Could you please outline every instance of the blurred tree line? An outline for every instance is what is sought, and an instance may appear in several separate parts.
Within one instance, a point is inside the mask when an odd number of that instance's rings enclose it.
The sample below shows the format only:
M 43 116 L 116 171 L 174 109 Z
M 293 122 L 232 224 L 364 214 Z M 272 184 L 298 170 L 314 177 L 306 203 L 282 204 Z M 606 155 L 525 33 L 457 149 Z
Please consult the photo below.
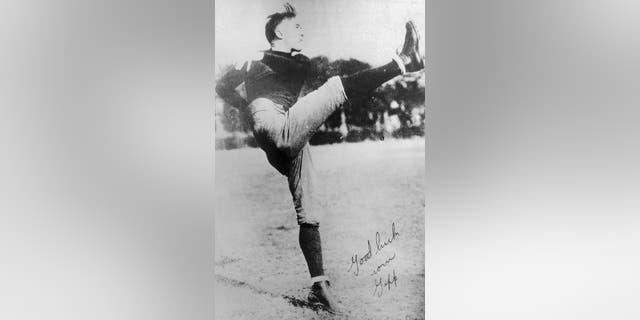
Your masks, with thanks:
M 374 91 L 370 98 L 354 102 L 347 102 L 327 119 L 316 135 L 311 139 L 310 144 L 320 144 L 344 141 L 360 141 L 366 139 L 383 139 L 387 137 L 406 137 L 424 134 L 425 86 L 425 78 L 424 71 L 415 74 L 401 75 L 386 83 Z M 349 75 L 372 67 L 368 64 L 356 59 L 330 61 L 326 56 L 318 56 L 310 59 L 315 66 L 313 71 L 302 90 L 303 95 L 318 88 L 333 76 Z M 244 137 L 245 142 L 240 144 L 254 145 L 249 134 L 251 130 L 243 119 L 245 115 L 219 98 L 222 105 L 217 107 L 216 114 L 216 125 L 221 126 L 224 131 L 237 138 L 238 133 Z M 221 68 L 220 76 L 224 74 L 233 68 L 232 64 Z M 227 149 L 229 142 L 217 147 Z M 229 139 L 228 134 L 222 138 Z M 217 135 L 220 128 L 216 128 Z

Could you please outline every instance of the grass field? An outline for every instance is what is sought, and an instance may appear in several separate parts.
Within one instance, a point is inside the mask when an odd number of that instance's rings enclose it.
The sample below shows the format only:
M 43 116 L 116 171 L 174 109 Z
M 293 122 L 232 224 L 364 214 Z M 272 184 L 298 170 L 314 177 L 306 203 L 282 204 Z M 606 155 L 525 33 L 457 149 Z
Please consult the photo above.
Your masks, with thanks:
M 420 139 L 392 140 L 377 142 L 347 143 L 312 147 L 312 156 L 318 177 L 318 198 L 326 209 L 326 215 L 321 228 L 326 273 L 349 319 L 424 319 L 424 185 L 425 181 L 424 140 Z M 216 282 L 215 309 L 216 319 L 331 319 L 336 318 L 322 310 L 317 310 L 304 305 L 310 285 L 307 268 L 298 244 L 298 229 L 286 179 L 269 166 L 262 151 L 258 149 L 238 149 L 216 152 L 215 204 L 215 272 Z M 357 254 L 363 264 L 352 265 L 352 257 Z M 380 235 L 380 245 L 390 242 L 378 251 L 376 232 Z M 372 248 L 370 258 L 367 256 L 369 240 Z M 392 224 L 395 225 L 396 236 L 392 236 Z

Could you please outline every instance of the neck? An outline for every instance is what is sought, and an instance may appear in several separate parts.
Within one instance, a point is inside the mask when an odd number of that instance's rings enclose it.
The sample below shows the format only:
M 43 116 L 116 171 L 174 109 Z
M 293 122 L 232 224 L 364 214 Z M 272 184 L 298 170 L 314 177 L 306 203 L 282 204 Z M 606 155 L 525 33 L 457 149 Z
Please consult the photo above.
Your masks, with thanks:
M 271 50 L 276 51 L 284 52 L 286 53 L 290 53 L 292 48 L 291 47 L 286 45 L 280 41 L 274 41 L 271 46 Z

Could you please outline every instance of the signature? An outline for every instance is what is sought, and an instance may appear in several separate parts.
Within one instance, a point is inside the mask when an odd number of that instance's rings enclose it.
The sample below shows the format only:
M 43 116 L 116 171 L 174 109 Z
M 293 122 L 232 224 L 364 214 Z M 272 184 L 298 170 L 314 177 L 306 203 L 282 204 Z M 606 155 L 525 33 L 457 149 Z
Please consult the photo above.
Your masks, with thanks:
M 351 256 L 351 264 L 347 272 L 351 271 L 355 264 L 355 269 L 352 273 L 357 277 L 360 273 L 360 266 L 362 266 L 372 258 L 374 254 L 372 251 L 371 241 L 367 240 L 367 250 L 361 257 L 357 253 Z M 376 255 L 392 243 L 399 238 L 400 234 L 396 229 L 395 222 L 392 222 L 391 229 L 391 235 L 385 239 L 382 238 L 380 232 L 376 232 L 375 237 L 375 246 L 376 250 L 375 253 Z M 380 268 L 378 266 L 378 271 Z M 395 259 L 395 252 L 394 257 Z
M 377 249 L 376 254 L 382 250 L 382 249 L 390 244 L 399 237 L 400 234 L 396 231 L 395 226 L 395 222 L 393 222 L 392 225 L 392 235 L 386 240 L 381 242 L 381 237 L 379 232 L 376 232 L 376 245 Z
M 379 279 L 374 279 L 375 288 L 373 294 L 374 296 L 381 297 L 383 294 L 384 290 L 390 291 L 392 288 L 391 284 L 395 285 L 392 287 L 397 287 L 397 281 L 398 279 L 396 275 L 395 270 L 393 270 L 393 277 L 391 274 L 387 274 L 387 278 L 385 282 L 382 277 L 377 278 Z
M 395 260 L 396 255 L 395 252 L 392 257 L 388 258 L 385 262 L 379 265 L 374 270 L 371 274 L 373 276 L 380 272 L 383 268 L 387 266 L 394 258 Z
M 355 271 L 352 273 L 356 276 L 360 275 L 359 274 L 359 270 L 360 266 L 370 260 L 372 256 L 371 245 L 370 241 L 367 241 L 368 247 L 368 251 L 360 258 L 359 259 L 358 254 L 354 254 L 351 258 L 351 265 L 347 271 L 351 271 L 354 265 L 356 266 Z

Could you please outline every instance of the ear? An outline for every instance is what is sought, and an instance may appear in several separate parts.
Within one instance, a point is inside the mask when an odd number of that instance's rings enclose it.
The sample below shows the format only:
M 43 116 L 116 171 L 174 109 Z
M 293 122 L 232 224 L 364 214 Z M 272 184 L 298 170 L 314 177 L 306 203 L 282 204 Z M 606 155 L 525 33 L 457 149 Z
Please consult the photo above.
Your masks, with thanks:
M 279 39 L 283 39 L 284 34 L 283 33 L 280 29 L 281 28 L 276 28 L 275 30 L 275 34 Z

